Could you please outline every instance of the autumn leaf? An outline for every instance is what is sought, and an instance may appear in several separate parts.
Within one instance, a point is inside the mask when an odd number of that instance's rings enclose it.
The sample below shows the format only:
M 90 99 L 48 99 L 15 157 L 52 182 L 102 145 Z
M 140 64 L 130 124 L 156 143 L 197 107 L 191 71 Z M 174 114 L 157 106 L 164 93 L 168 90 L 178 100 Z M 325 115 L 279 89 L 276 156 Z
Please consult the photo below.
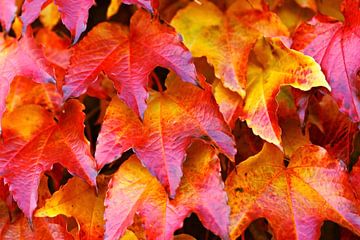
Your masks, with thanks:
M 6 30 L 4 31 L 9 31 L 11 27 L 13 21 L 15 17 L 17 9 L 16 5 L 15 0 L 1 0 L 0 3 L 0 20 L 1 26 Z
M 314 4 L 304 3 L 306 2 L 310 2 L 306 0 L 305 1 L 301 0 L 282 0 L 280 1 L 274 1 L 279 3 L 275 9 L 272 9 L 279 17 L 282 21 L 288 28 L 291 33 L 293 33 L 300 24 L 310 19 L 314 16 L 315 12 L 313 11 L 316 9 L 304 8 L 306 5 L 310 6 Z M 322 2 L 324 1 L 320 0 L 318 0 Z M 303 2 L 301 3 L 299 5 L 299 2 Z
M 1 239 L 6 240 L 11 240 L 15 239 L 24 240 L 31 239 L 40 240 L 44 239 L 51 240 L 71 240 L 73 239 L 72 235 L 68 232 L 65 227 L 58 224 L 49 222 L 45 219 L 37 218 L 34 219 L 32 229 L 26 217 L 22 216 L 13 223 L 8 222 L 8 223 L 0 234 Z
M 35 214 L 36 217 L 54 217 L 62 214 L 68 217 L 73 217 L 78 221 L 79 225 L 81 239 L 102 239 L 104 232 L 104 221 L 103 217 L 104 213 L 104 201 L 108 179 L 103 176 L 98 176 L 98 192 L 96 195 L 95 189 L 79 178 L 75 177 L 69 180 L 59 191 L 55 192 L 51 198 L 47 200 L 45 206 L 37 210 Z
M 321 226 L 324 220 L 329 220 L 337 223 L 349 229 L 355 233 L 360 235 L 359 203 L 352 190 L 346 168 L 337 160 L 331 157 L 323 148 L 313 145 L 306 145 L 297 149 L 293 154 L 287 167 L 284 164 L 284 157 L 281 151 L 273 145 L 265 144 L 263 150 L 258 154 L 239 164 L 236 169 L 226 180 L 226 188 L 229 198 L 229 204 L 231 208 L 230 223 L 230 235 L 234 239 L 241 234 L 252 221 L 263 217 L 267 219 L 276 239 L 319 239 Z
M 148 239 L 169 239 L 177 229 L 181 227 L 184 220 L 189 214 L 193 212 L 197 214 L 206 228 L 225 239 L 228 239 L 229 208 L 227 205 L 227 198 L 220 175 L 220 163 L 215 150 L 211 147 L 202 142 L 198 141 L 193 143 L 188 152 L 187 158 L 184 165 L 184 174 L 175 199 L 169 202 L 168 197 L 163 187 L 156 178 L 152 176 L 148 170 L 142 166 L 139 160 L 134 155 L 127 160 L 114 175 L 109 185 L 109 190 L 105 202 L 106 208 L 105 212 L 106 224 L 106 228 L 105 239 L 115 239 L 122 235 L 127 227 L 131 225 L 134 217 L 135 213 L 139 213 L 145 223 L 144 228 Z M 214 194 L 210 200 L 209 193 Z M 161 218 L 163 221 L 156 220 Z
M 171 78 L 167 80 L 167 89 L 164 93 L 152 92 L 148 102 L 148 107 L 145 113 L 143 122 L 119 99 L 114 97 L 107 110 L 99 137 L 95 155 L 99 169 L 121 156 L 124 151 L 133 148 L 138 157 L 150 171 L 150 172 L 156 176 L 165 187 L 172 197 L 175 195 L 175 191 L 179 184 L 182 174 L 181 167 L 184 160 L 186 150 L 190 144 L 192 138 L 200 138 L 207 139 L 218 147 L 221 152 L 233 159 L 235 154 L 234 141 L 229 130 L 220 113 L 210 91 L 203 90 L 191 84 L 183 82 L 176 78 Z
M 53 115 L 40 106 L 31 104 L 20 106 L 10 113 L 6 113 L 3 119 L 3 141 L 0 145 L 0 175 L 4 177 L 5 182 L 9 185 L 9 189 L 20 208 L 28 218 L 31 218 L 34 210 L 37 204 L 37 192 L 40 178 L 44 171 L 50 170 L 54 163 L 60 163 L 64 166 L 73 174 L 81 177 L 86 180 L 89 184 L 95 185 L 95 178 L 97 174 L 95 170 L 94 161 L 90 153 L 89 145 L 84 136 L 83 129 L 84 114 L 82 113 L 83 107 L 77 100 L 71 100 L 65 104 L 63 111 L 55 123 Z
M 294 42 L 293 47 L 304 52 L 305 54 L 313 57 L 320 65 L 332 89 L 332 96 L 336 101 L 341 111 L 349 115 L 353 122 L 360 122 L 360 100 L 359 96 L 360 82 L 359 77 L 360 57 L 357 53 L 360 45 L 360 16 L 359 1 L 355 0 L 345 0 L 345 8 L 343 12 L 345 18 L 345 22 L 335 22 L 323 21 L 319 18 L 303 24 L 298 31 L 298 34 L 294 36 Z
M 237 1 L 224 13 L 216 6 L 212 3 L 207 1 L 202 1 L 201 5 L 195 2 L 190 3 L 186 8 L 179 10 L 177 14 L 170 23 L 183 35 L 185 44 L 195 57 L 206 56 L 209 63 L 214 66 L 216 76 L 223 81 L 223 86 L 245 97 L 246 79 L 246 70 L 249 54 L 257 39 L 262 36 L 270 37 L 279 36 L 287 36 L 288 32 L 286 28 L 275 14 L 269 11 L 253 10 L 243 9 L 242 1 Z
M 62 97 L 57 90 L 55 85 L 51 83 L 34 83 L 31 79 L 22 77 L 15 77 L 11 84 L 9 93 L 6 100 L 6 108 L 8 112 L 12 112 L 18 107 L 29 104 L 35 104 L 41 106 L 50 111 L 54 113 L 58 112 L 61 108 L 63 101 Z
M 353 150 L 353 143 L 355 134 L 360 131 L 356 123 L 351 122 L 347 115 L 340 112 L 335 102 L 329 95 L 325 95 L 321 101 L 313 103 L 309 108 L 309 124 L 313 123 L 314 127 L 310 128 L 310 136 L 313 143 L 324 147 L 334 157 L 342 160 L 349 165 L 350 162 L 350 157 Z
M 62 21 L 66 27 L 70 30 L 71 34 L 74 38 L 74 42 L 77 42 L 80 37 L 81 33 L 86 29 L 86 25 L 88 17 L 88 12 L 90 8 L 94 3 L 94 0 L 54 0 L 55 5 L 58 7 L 58 11 L 60 12 Z M 49 0 L 25 0 L 22 7 L 22 12 L 21 19 L 24 25 L 22 29 L 26 30 L 27 26 L 31 24 L 40 14 L 42 8 L 45 7 L 53 1 Z
M 73 239 L 69 232 L 67 232 L 65 225 L 60 220 L 56 219 L 51 220 L 47 219 L 34 218 L 31 224 L 29 222 L 27 218 L 20 212 L 13 211 L 11 214 L 11 208 L 7 208 L 5 202 L 0 200 L 0 238 L 6 240 L 18 239 L 21 240 L 33 239 L 38 240 L 46 239 L 57 240 L 68 240 Z M 0 194 L 3 194 L 2 190 L 0 188 Z
M 170 202 L 177 208 L 179 217 L 177 221 L 181 222 L 193 212 L 197 214 L 204 226 L 223 239 L 227 239 L 228 237 L 229 216 L 230 210 L 227 204 L 227 195 L 223 188 L 223 184 L 220 173 L 220 161 L 215 150 L 211 147 L 199 141 L 195 141 L 191 146 L 187 152 L 187 158 L 183 165 L 184 173 L 180 185 L 176 193 L 176 198 Z
M 135 112 L 142 116 L 146 107 L 147 92 L 146 88 L 149 78 L 149 74 L 158 66 L 167 67 L 173 70 L 180 76 L 182 80 L 187 82 L 196 83 L 195 67 L 192 62 L 192 58 L 190 53 L 183 45 L 180 38 L 172 28 L 156 19 L 152 19 L 149 13 L 143 10 L 138 10 L 131 19 L 130 28 L 129 32 L 125 27 L 116 24 L 104 23 L 98 25 L 75 47 L 68 73 L 65 79 L 64 94 L 64 98 L 75 97 L 85 92 L 88 86 L 95 81 L 100 72 L 104 71 L 113 82 L 120 98 L 124 100 Z
M 352 168 L 350 174 L 350 180 L 353 187 L 354 185 L 354 191 L 356 192 L 357 196 L 360 196 L 360 157 L 359 157 L 356 163 Z
M 111 0 L 110 4 L 107 10 L 107 18 L 109 18 L 116 14 L 118 11 L 121 4 L 121 3 L 128 4 L 135 4 L 140 7 L 142 7 L 146 9 L 151 12 L 153 12 L 155 7 L 156 9 L 158 5 L 158 0 Z
M 61 89 L 64 83 L 64 79 L 66 74 L 66 71 L 70 63 L 71 51 L 70 47 L 71 45 L 71 41 L 69 37 L 63 35 L 61 36 L 57 34 L 57 33 L 45 28 L 43 28 L 36 32 L 35 40 L 42 46 L 45 57 L 50 63 L 53 69 L 56 80 L 57 89 Z
M 5 101 L 10 89 L 10 85 L 16 75 L 30 78 L 35 82 L 41 83 L 54 82 L 52 75 L 52 70 L 49 62 L 45 58 L 42 49 L 37 45 L 32 36 L 31 32 L 29 32 L 18 42 L 14 39 L 8 38 L 0 40 L 0 115 L 0 122 L 5 109 Z
M 57 24 L 61 17 L 57 6 L 56 6 L 54 2 L 50 2 L 48 5 L 41 10 L 39 18 L 42 24 L 47 28 L 51 29 Z
M 117 239 L 124 234 L 127 227 L 131 225 L 135 214 L 137 213 L 144 218 L 146 235 L 150 239 L 168 239 L 172 236 L 172 232 L 167 229 L 171 228 L 176 229 L 180 227 L 179 225 L 172 226 L 173 222 L 167 221 L 168 215 L 176 214 L 175 209 L 168 204 L 169 201 L 165 190 L 155 177 L 153 177 L 147 169 L 143 167 L 139 160 L 134 155 L 125 162 L 113 176 L 109 184 L 109 189 L 106 196 L 105 203 L 105 239 Z
M 235 127 L 235 123 L 239 118 L 242 112 L 244 102 L 240 95 L 224 87 L 221 81 L 217 79 L 216 79 L 212 85 L 212 89 L 214 97 L 219 107 L 220 112 L 223 114 L 225 120 L 232 129 Z
M 274 144 L 282 150 L 281 141 L 281 132 L 276 115 L 277 105 L 275 98 L 279 92 L 281 86 L 288 85 L 301 90 L 306 91 L 312 88 L 321 86 L 330 89 L 319 66 L 313 59 L 298 52 L 287 48 L 280 40 L 274 39 L 267 39 L 263 38 L 258 40 L 255 46 L 250 59 L 247 75 L 248 80 L 247 93 L 244 109 L 241 118 L 245 119 L 248 125 L 253 131 L 257 135 L 269 142 Z
M 289 159 L 295 151 L 300 147 L 304 145 L 310 144 L 310 138 L 307 130 L 303 131 L 296 107 L 292 89 L 288 86 L 286 87 L 282 87 L 279 93 L 276 98 L 278 104 L 277 115 L 279 119 L 279 125 L 282 131 L 281 137 L 283 148 L 284 155 Z

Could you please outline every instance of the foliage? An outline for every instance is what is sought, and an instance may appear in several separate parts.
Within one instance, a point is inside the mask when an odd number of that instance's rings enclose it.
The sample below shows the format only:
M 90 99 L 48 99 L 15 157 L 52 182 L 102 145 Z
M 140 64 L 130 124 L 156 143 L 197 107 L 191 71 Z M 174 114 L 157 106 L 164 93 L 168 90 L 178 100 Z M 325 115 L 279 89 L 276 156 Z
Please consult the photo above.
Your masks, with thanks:
M 0 43 L 0 239 L 202 239 L 331 239 L 355 239 L 360 237 L 360 133 L 360 0 L 196 0 L 122 0 L 103 1 L 83 0 L 0 0 L 0 21 L 2 28 Z

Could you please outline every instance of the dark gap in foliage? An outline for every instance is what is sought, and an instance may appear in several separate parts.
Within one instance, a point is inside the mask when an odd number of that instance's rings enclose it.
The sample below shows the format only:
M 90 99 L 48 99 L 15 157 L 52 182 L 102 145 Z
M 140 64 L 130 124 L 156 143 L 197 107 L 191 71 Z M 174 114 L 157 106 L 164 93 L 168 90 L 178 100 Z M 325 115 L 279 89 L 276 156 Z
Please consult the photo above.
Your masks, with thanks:
M 162 92 L 166 90 L 165 81 L 170 71 L 168 69 L 160 67 L 156 67 L 152 73 L 150 74 L 151 84 L 148 85 L 153 89 L 157 91 L 160 91 L 160 87 Z
M 197 71 L 204 75 L 205 79 L 206 77 L 206 82 L 208 82 L 210 84 L 212 84 L 215 80 L 216 79 L 214 67 L 207 62 L 207 58 L 205 57 L 196 57 L 198 58 L 194 58 L 194 63 L 196 67 Z
M 96 145 L 96 141 L 101 128 L 100 124 L 97 122 L 100 115 L 100 100 L 97 98 L 86 96 L 83 101 L 83 103 L 85 106 L 85 111 L 86 116 L 84 124 L 85 124 L 85 128 L 84 129 L 85 135 L 90 142 L 91 144 L 91 150 L 92 154 L 94 154 Z
M 243 161 L 244 161 L 248 158 L 255 155 L 260 152 L 263 146 L 264 142 L 259 136 L 254 135 L 251 129 L 247 126 L 246 122 L 242 121 L 238 119 L 235 124 L 235 126 L 232 132 L 235 138 L 236 142 L 236 144 L 237 152 L 235 156 L 235 160 L 236 164 L 238 164 Z
M 51 194 L 52 194 L 60 189 L 60 187 L 66 184 L 69 179 L 73 177 L 67 170 L 67 169 L 60 164 L 56 163 L 55 163 L 52 168 L 52 170 L 48 171 L 45 172 L 45 175 L 48 176 L 48 187 Z
M 354 165 L 358 160 L 360 156 L 360 132 L 358 132 L 355 136 L 353 142 L 353 151 L 350 156 L 350 163 L 349 170 L 351 170 Z
M 113 21 L 121 23 L 121 24 L 129 26 L 131 17 L 136 10 L 137 9 L 136 7 L 132 5 L 122 4 L 119 9 L 118 12 L 109 19 L 111 21 Z
M 241 240 L 245 238 L 245 240 L 270 240 L 272 239 L 272 235 L 269 232 L 268 225 L 268 221 L 264 218 L 260 218 L 258 219 L 257 219 L 250 224 L 244 233 L 245 235 L 245 237 L 244 238 L 240 237 L 236 238 Z
M 333 222 L 329 221 L 324 221 L 324 222 L 321 228 L 321 235 L 320 240 L 336 240 L 340 239 L 340 229 L 339 225 Z
M 184 233 L 188 234 L 196 238 L 196 239 L 213 240 L 220 240 L 220 238 L 215 235 L 210 231 L 205 228 L 204 228 L 196 214 L 192 213 L 189 217 L 184 220 L 184 224 L 182 229 L 177 230 L 174 234 L 175 235 L 181 234 Z
M 134 154 L 134 152 L 130 149 L 122 154 L 121 157 L 120 157 L 111 163 L 105 165 L 101 170 L 99 174 L 103 174 L 110 175 L 116 172 L 119 168 L 130 156 Z

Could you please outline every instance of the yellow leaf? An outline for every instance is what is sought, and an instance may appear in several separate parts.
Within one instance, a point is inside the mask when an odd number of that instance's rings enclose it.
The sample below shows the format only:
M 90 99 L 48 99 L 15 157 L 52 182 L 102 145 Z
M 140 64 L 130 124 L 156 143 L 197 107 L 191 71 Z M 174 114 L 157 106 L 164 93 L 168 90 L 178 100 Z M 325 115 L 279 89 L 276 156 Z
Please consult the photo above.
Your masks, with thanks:
M 276 145 L 281 149 L 281 131 L 276 114 L 277 108 L 277 104 L 275 98 L 279 91 L 281 85 L 289 85 L 295 88 L 305 91 L 309 90 L 313 87 L 317 87 L 322 86 L 330 90 L 330 87 L 326 81 L 319 65 L 312 58 L 294 50 L 289 49 L 278 39 L 272 40 L 263 38 L 258 40 L 249 61 L 248 71 L 248 75 L 247 95 L 245 101 L 244 113 L 242 117 L 245 119 L 248 125 L 256 135 L 258 135 L 265 140 Z
M 98 239 L 103 238 L 104 230 L 104 221 L 103 217 L 104 213 L 104 202 L 107 183 L 108 180 L 103 176 L 99 176 L 97 180 L 99 189 L 98 196 L 95 192 L 95 189 L 76 176 L 69 180 L 67 184 L 62 187 L 59 191 L 55 192 L 51 198 L 46 201 L 45 206 L 36 211 L 35 216 L 40 217 L 53 217 L 62 214 L 68 217 L 74 217 L 78 222 L 80 226 L 80 239 Z
M 111 0 L 110 4 L 107 10 L 107 18 L 109 18 L 116 14 L 117 13 L 122 2 L 122 0 Z
M 207 1 L 201 1 L 201 4 L 191 3 L 184 9 L 179 11 L 172 21 L 172 25 L 182 34 L 185 44 L 190 50 L 195 57 L 206 56 L 209 63 L 214 66 L 216 77 L 222 80 L 224 86 L 229 89 L 245 97 L 246 75 L 246 69 L 248 56 L 257 38 L 264 36 L 272 37 L 275 36 L 288 36 L 287 28 L 283 25 L 278 17 L 270 11 L 248 8 L 246 4 L 240 4 L 245 1 L 239 1 L 235 3 L 224 13 L 216 6 L 212 3 Z
M 40 20 L 44 26 L 50 29 L 52 29 L 58 22 L 60 18 L 60 14 L 58 10 L 58 7 L 53 3 L 55 2 L 52 2 L 46 6 L 40 13 Z

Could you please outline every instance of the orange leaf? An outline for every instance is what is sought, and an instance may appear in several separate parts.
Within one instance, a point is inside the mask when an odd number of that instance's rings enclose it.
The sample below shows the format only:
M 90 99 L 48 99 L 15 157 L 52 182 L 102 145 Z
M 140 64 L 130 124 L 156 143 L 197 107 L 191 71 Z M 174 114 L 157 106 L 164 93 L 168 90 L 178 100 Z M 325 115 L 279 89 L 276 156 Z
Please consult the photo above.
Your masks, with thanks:
M 54 217 L 62 214 L 68 217 L 74 217 L 78 222 L 80 226 L 80 238 L 89 240 L 94 239 L 102 239 L 104 232 L 104 222 L 103 218 L 104 212 L 104 202 L 106 189 L 108 180 L 103 176 L 98 176 L 98 187 L 99 191 L 96 195 L 94 188 L 90 186 L 82 180 L 76 177 L 69 180 L 59 191 L 55 192 L 51 198 L 47 200 L 45 206 L 37 210 L 35 214 L 36 217 Z
M 228 193 L 231 210 L 230 219 L 231 223 L 230 230 L 231 237 L 235 238 L 244 232 L 247 226 L 256 219 L 264 217 L 268 220 L 275 238 L 279 240 L 284 239 L 319 239 L 321 226 L 324 220 L 329 220 L 337 223 L 349 229 L 357 234 L 360 234 L 360 215 L 359 203 L 352 190 L 346 168 L 337 160 L 332 158 L 323 148 L 313 145 L 306 145 L 297 149 L 293 154 L 288 167 L 284 166 L 284 157 L 281 151 L 271 144 L 266 144 L 260 153 L 239 164 L 234 172 L 226 179 L 226 189 Z
M 35 82 L 41 83 L 54 82 L 52 75 L 52 70 L 50 64 L 46 59 L 42 50 L 36 43 L 32 36 L 31 31 L 28 31 L 26 35 L 18 42 L 13 39 L 0 39 L 0 63 L 1 67 L 0 72 L 0 122 L 5 109 L 5 99 L 9 92 L 11 83 L 16 76 L 22 76 L 30 78 Z

